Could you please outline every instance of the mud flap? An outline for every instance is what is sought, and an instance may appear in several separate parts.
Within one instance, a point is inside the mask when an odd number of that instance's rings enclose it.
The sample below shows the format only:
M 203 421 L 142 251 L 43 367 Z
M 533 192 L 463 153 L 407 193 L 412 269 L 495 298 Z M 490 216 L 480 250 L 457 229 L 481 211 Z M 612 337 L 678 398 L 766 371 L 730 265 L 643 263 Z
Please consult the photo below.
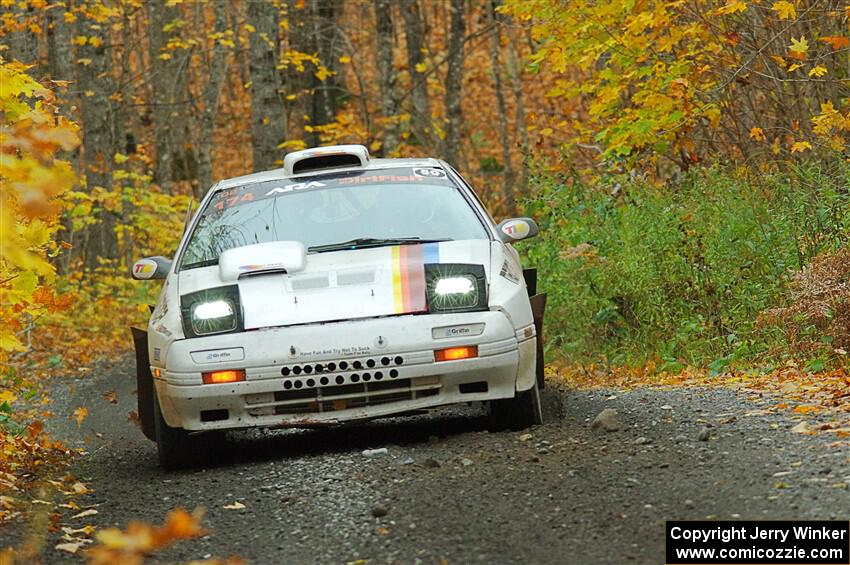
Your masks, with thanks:
M 152 441 L 156 441 L 153 407 L 154 386 L 148 358 L 148 347 L 147 332 L 135 327 L 131 327 L 134 342 L 136 358 L 137 388 L 138 413 L 143 434 Z
M 543 322 L 547 298 L 545 293 L 537 294 L 537 269 L 523 269 L 523 275 L 525 280 L 530 301 L 537 338 L 536 375 L 539 389 L 545 388 L 544 369 L 544 351 Z

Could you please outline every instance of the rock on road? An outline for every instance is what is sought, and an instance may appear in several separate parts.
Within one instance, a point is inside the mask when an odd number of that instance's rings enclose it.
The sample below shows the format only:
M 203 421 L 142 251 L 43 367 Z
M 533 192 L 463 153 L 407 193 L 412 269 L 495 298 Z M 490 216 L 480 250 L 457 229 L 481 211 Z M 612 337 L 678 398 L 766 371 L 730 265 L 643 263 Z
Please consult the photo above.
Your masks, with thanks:
M 630 392 L 545 390 L 547 424 L 522 432 L 488 433 L 481 410 L 474 407 L 322 430 L 233 433 L 217 465 L 191 471 L 167 474 L 157 467 L 155 448 L 127 418 L 135 406 L 133 363 L 128 359 L 99 371 L 98 376 L 58 383 L 52 397 L 59 413 L 54 432 L 88 451 L 72 471 L 95 492 L 76 499 L 78 504 L 97 504 L 98 514 L 82 520 L 63 515 L 63 525 L 125 526 L 132 519 L 161 524 L 169 509 L 205 507 L 206 538 L 178 543 L 156 557 L 169 562 L 238 555 L 253 563 L 347 563 L 363 559 L 368 563 L 663 563 L 665 519 L 848 519 L 850 470 L 846 448 L 831 447 L 829 435 L 805 436 L 789 431 L 796 422 L 786 415 L 766 414 L 736 391 L 721 389 L 642 389 Z M 616 411 L 616 431 L 590 422 L 605 409 Z M 87 406 L 90 414 L 80 429 L 66 418 L 78 406 Z M 45 562 L 81 561 L 57 550 L 47 549 Z M 115 390 L 119 402 L 109 403 L 103 394 Z M 245 508 L 227 509 L 237 501 Z

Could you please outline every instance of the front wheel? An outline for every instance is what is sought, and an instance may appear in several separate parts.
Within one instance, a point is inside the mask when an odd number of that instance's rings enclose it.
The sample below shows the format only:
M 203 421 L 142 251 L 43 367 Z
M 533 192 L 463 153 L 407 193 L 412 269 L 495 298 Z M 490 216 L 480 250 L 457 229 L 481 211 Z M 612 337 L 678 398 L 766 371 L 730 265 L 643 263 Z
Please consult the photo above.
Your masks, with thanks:
M 153 401 L 155 433 L 159 462 L 162 468 L 169 471 L 188 468 L 205 461 L 209 456 L 208 445 L 211 439 L 208 434 L 198 434 L 192 435 L 184 429 L 171 427 L 167 424 L 162 415 L 157 393 L 153 390 Z
M 539 389 L 536 383 L 529 390 L 517 392 L 514 398 L 494 400 L 490 401 L 490 428 L 494 431 L 500 431 L 508 429 L 519 431 L 534 425 L 538 425 L 543 423 L 542 409 Z

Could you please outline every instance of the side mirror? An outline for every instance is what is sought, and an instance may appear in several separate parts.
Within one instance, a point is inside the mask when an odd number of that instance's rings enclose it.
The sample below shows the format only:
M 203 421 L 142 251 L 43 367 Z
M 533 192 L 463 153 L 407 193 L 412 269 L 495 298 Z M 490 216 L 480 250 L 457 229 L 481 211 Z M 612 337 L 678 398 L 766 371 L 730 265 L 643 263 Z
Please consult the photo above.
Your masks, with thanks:
M 134 279 L 139 280 L 162 279 L 166 278 L 171 269 L 172 261 L 161 256 L 139 259 L 133 264 L 131 274 Z
M 527 239 L 538 235 L 539 229 L 536 223 L 533 219 L 526 217 L 514 218 L 503 220 L 498 226 L 499 236 L 503 242 L 508 243 Z

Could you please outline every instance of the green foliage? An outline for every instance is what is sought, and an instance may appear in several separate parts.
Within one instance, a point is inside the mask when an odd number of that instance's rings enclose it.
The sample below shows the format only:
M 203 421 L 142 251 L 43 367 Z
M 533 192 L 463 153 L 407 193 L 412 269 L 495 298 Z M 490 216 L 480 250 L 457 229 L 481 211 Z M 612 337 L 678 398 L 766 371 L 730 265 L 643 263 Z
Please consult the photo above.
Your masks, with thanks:
M 609 178 L 589 187 L 576 178 L 537 177 L 526 210 L 538 218 L 542 235 L 525 249 L 530 263 L 540 269 L 541 288 L 549 294 L 547 313 L 547 347 L 576 361 L 605 361 L 615 364 L 638 364 L 655 359 L 666 370 L 677 370 L 684 364 L 707 366 L 717 375 L 739 360 L 767 359 L 781 350 L 783 336 L 778 329 L 757 327 L 758 314 L 782 302 L 790 277 L 819 252 L 850 245 L 850 183 L 842 182 L 850 172 L 846 163 L 837 165 L 841 171 L 827 170 L 827 164 L 813 164 L 798 168 L 792 173 L 740 179 L 718 169 L 702 170 L 663 188 L 624 178 Z

